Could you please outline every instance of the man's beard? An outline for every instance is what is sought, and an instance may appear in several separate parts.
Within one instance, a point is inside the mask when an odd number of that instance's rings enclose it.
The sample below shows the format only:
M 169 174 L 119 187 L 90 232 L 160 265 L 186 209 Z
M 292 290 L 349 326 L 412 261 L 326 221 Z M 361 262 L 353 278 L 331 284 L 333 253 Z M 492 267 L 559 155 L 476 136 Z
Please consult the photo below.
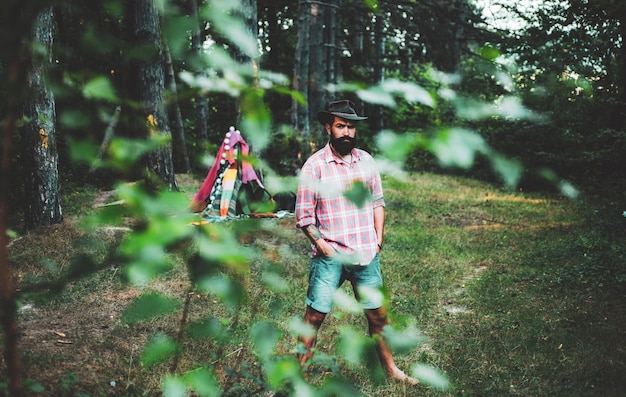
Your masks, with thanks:
M 345 136 L 340 138 L 332 139 L 330 142 L 332 146 L 340 155 L 344 156 L 350 153 L 356 144 L 356 137 L 351 137 Z

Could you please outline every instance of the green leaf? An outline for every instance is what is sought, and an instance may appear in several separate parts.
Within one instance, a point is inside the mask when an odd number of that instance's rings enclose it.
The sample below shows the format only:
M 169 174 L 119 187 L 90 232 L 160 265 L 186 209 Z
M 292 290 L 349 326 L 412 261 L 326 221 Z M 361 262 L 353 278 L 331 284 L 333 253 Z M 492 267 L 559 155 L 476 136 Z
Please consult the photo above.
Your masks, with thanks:
M 242 114 L 241 127 L 242 134 L 246 136 L 252 147 L 258 151 L 262 150 L 269 144 L 271 137 L 271 115 L 267 107 L 263 102 L 262 91 L 258 90 L 249 90 L 244 93 L 240 105 Z
M 361 335 L 351 328 L 347 327 L 343 327 L 341 330 L 341 334 L 337 348 L 342 357 L 346 360 L 354 364 L 361 364 L 366 357 L 369 347 L 373 345 L 374 343 L 373 339 Z
M 341 289 L 338 289 L 333 296 L 333 303 L 340 309 L 349 312 L 353 313 L 357 313 L 362 312 L 362 308 L 356 300 L 353 295 L 348 294 L 348 293 Z
M 516 188 L 520 180 L 524 170 L 522 164 L 518 161 L 513 159 L 509 159 L 499 154 L 493 153 L 489 156 L 490 158 L 493 170 L 501 177 L 506 187 L 511 190 Z
M 487 145 L 483 138 L 477 134 L 471 131 L 457 128 L 438 131 L 439 132 L 431 142 L 430 150 L 436 155 L 443 167 L 458 167 L 467 169 L 473 165 L 476 152 L 486 153 L 488 149 Z
M 405 100 L 410 103 L 419 103 L 433 108 L 437 105 L 432 94 L 419 85 L 411 82 L 405 82 L 395 79 L 390 79 L 381 83 L 381 89 L 386 92 L 390 92 L 398 94 L 404 97 Z
M 291 381 L 301 379 L 301 367 L 294 357 L 282 357 L 275 361 L 270 361 L 264 364 L 263 367 L 266 373 L 268 382 L 275 388 L 277 388 L 283 384 L 285 380 L 291 379 Z M 302 395 L 313 395 L 311 394 L 299 394 Z
M 86 128 L 90 125 L 91 121 L 89 114 L 83 111 L 76 109 L 69 109 L 62 111 L 59 115 L 59 121 L 63 126 L 67 128 L 74 129 Z M 70 149 L 73 149 L 72 145 L 70 145 Z
M 432 366 L 424 364 L 415 364 L 412 369 L 412 373 L 413 377 L 419 379 L 421 383 L 432 387 L 440 391 L 444 391 L 450 388 L 450 383 L 446 376 L 438 369 Z
M 361 181 L 355 180 L 349 188 L 349 189 L 344 191 L 343 196 L 349 201 L 353 203 L 358 207 L 361 208 L 367 201 L 371 199 L 371 193 L 367 186 Z
M 377 10 L 379 6 L 378 1 L 379 0 L 365 0 L 365 2 L 366 6 L 372 10 Z
M 110 161 L 107 163 L 113 168 L 124 170 L 127 169 L 137 162 L 143 155 L 150 151 L 154 147 L 149 142 L 119 138 L 113 138 L 110 143 L 107 152 L 110 157 Z
M 264 271 L 261 277 L 261 280 L 266 287 L 271 290 L 275 292 L 287 292 L 289 289 L 289 283 L 282 277 L 280 275 L 270 271 Z
M 141 358 L 141 362 L 146 368 L 163 362 L 174 355 L 177 350 L 177 344 L 173 339 L 163 334 L 156 334 L 144 349 Z
M 213 317 L 208 318 L 193 322 L 187 327 L 187 332 L 191 338 L 198 339 L 212 339 L 218 341 L 224 341 L 228 339 L 229 335 L 221 321 Z
M 223 275 L 216 275 L 216 276 L 204 278 L 197 282 L 198 287 L 204 291 L 212 293 L 223 301 L 230 309 L 234 309 L 241 303 L 242 303 L 245 297 L 245 291 L 239 284 L 232 281 Z
M 259 321 L 251 328 L 251 338 L 255 348 L 257 356 L 264 360 L 266 360 L 275 354 L 275 347 L 282 334 L 270 323 L 266 321 Z
M 203 235 L 197 236 L 198 250 L 201 257 L 213 267 L 216 263 L 220 266 L 225 266 L 241 274 L 247 274 L 249 270 L 249 261 L 248 257 L 250 254 L 249 250 L 239 244 L 233 236 L 227 233 L 223 233 L 218 241 L 213 238 Z M 198 274 L 202 273 L 201 269 Z
M 179 59 L 183 57 L 186 49 L 188 38 L 186 34 L 180 34 L 180 32 L 193 31 L 193 23 L 191 19 L 185 16 L 170 16 L 172 17 L 165 18 L 162 31 L 167 43 L 170 52 L 173 59 Z
M 185 374 L 184 379 L 186 383 L 196 394 L 194 395 L 210 397 L 221 395 L 222 393 L 219 382 L 218 381 L 214 374 L 204 367 Z
M 182 377 L 174 376 L 169 375 L 163 378 L 161 387 L 163 395 L 163 397 L 187 397 L 187 385 Z
M 492 61 L 501 55 L 500 51 L 495 47 L 493 46 L 487 45 L 480 48 L 479 51 L 480 56 L 489 61 Z
M 311 337 L 315 336 L 316 332 L 314 328 L 310 324 L 306 323 L 299 317 L 292 317 L 288 322 L 288 328 L 292 335 L 307 337 Z
M 238 47 L 243 52 L 251 58 L 255 59 L 259 57 L 259 51 L 256 37 L 250 32 L 241 17 L 232 15 L 243 7 L 240 1 L 231 1 L 227 2 L 221 1 L 211 1 L 209 6 L 203 9 L 202 16 L 209 20 L 216 31 L 220 32 L 221 36 Z
M 90 164 L 96 159 L 98 151 L 98 147 L 92 142 L 88 140 L 77 140 L 71 137 L 67 137 L 70 157 L 73 162 Z
M 132 324 L 153 319 L 160 316 L 166 315 L 171 313 L 180 307 L 180 302 L 156 292 L 148 292 L 132 302 L 122 315 L 121 320 L 123 324 Z
M 382 130 L 376 137 L 377 146 L 381 151 L 384 157 L 403 163 L 405 162 L 408 156 L 414 149 L 419 142 L 419 137 L 415 134 L 404 134 L 400 135 L 388 130 Z
M 138 234 L 131 234 L 125 241 L 120 250 L 129 254 L 130 262 L 123 270 L 128 281 L 135 285 L 145 285 L 155 278 L 164 274 L 170 270 L 172 266 L 166 253 L 163 246 L 159 244 L 152 243 L 148 245 L 142 239 L 142 235 Z
M 92 79 L 86 83 L 82 90 L 83 96 L 87 99 L 101 99 L 113 102 L 118 102 L 119 100 L 115 92 L 115 90 L 112 84 L 108 78 L 104 76 L 99 76 Z
M 396 106 L 396 102 L 391 92 L 386 91 L 381 87 L 373 87 L 368 89 L 362 90 L 358 90 L 357 93 L 358 97 L 362 100 L 369 103 L 395 108 Z
M 560 180 L 558 184 L 559 191 L 566 197 L 567 197 L 571 199 L 575 199 L 579 196 L 580 192 L 575 186 L 568 181 L 564 180 Z
M 415 348 L 423 343 L 427 338 L 416 330 L 407 330 L 403 332 L 399 332 L 387 324 L 383 330 L 382 334 L 389 346 L 394 352 L 398 352 L 400 354 L 408 353 Z
M 362 395 L 362 392 L 350 381 L 348 379 L 332 377 L 328 377 L 320 389 L 321 395 L 326 396 L 357 396 Z

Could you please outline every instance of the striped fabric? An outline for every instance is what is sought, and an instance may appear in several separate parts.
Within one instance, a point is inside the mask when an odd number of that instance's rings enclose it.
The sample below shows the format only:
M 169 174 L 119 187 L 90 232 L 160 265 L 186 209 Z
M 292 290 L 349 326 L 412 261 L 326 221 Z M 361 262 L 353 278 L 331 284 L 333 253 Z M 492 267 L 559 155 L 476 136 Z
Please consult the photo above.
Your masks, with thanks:
M 230 202 L 238 196 L 232 194 L 235 187 L 235 183 L 237 179 L 238 172 L 237 167 L 237 163 L 233 163 L 226 171 L 222 179 L 222 190 L 220 202 L 220 216 L 225 217 L 229 215 Z

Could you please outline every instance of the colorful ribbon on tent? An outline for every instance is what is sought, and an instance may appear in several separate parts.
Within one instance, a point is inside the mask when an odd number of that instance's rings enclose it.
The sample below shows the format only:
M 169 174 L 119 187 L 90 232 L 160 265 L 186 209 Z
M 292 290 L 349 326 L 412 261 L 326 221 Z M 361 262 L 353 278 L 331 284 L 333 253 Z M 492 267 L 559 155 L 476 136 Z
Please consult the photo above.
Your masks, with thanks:
M 225 172 L 222 180 L 222 189 L 220 203 L 220 216 L 225 217 L 228 215 L 230 206 L 231 199 L 233 198 L 233 192 L 235 184 L 237 177 L 237 164 L 233 163 Z

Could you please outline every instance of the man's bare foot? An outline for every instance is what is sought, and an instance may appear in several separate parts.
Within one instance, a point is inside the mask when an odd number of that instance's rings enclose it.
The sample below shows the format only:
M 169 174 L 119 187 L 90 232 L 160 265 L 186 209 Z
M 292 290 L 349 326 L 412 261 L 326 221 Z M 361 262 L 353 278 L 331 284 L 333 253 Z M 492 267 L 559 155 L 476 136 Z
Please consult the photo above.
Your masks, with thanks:
M 405 374 L 402 370 L 396 368 L 392 371 L 388 373 L 389 378 L 403 382 L 405 382 L 411 385 L 416 385 L 420 383 L 418 380 Z

